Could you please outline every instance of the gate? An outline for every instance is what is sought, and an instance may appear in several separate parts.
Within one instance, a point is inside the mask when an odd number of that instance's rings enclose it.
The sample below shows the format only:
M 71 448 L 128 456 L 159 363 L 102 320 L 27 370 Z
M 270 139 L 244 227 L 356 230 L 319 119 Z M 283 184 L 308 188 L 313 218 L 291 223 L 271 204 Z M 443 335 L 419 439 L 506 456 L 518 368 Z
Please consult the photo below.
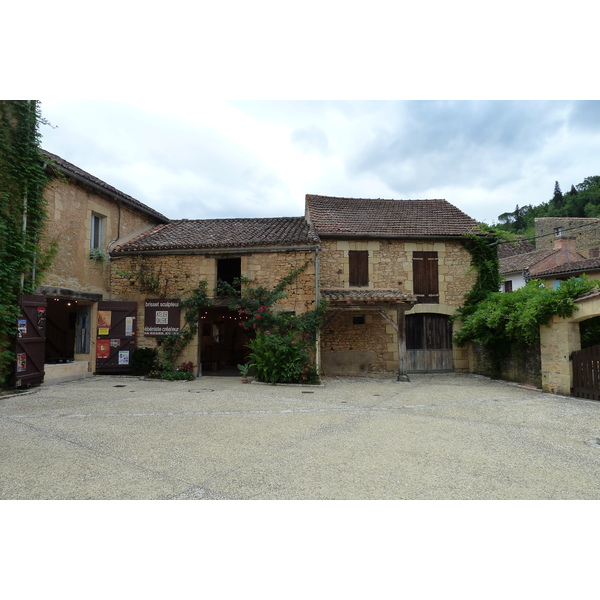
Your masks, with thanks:
M 16 361 L 14 373 L 14 380 L 15 386 L 27 386 L 43 382 L 45 373 L 44 369 L 46 333 L 46 310 L 47 304 L 46 297 L 42 295 L 20 295 L 18 301 L 22 312 L 17 323 L 18 328 L 15 346 Z
M 577 397 L 595 400 L 600 400 L 600 346 L 593 346 L 572 353 L 573 381 L 571 391 L 572 395 Z
M 132 372 L 131 355 L 136 346 L 136 329 L 135 322 L 137 314 L 137 302 L 99 301 L 98 306 L 97 339 L 96 344 L 96 373 L 103 374 L 128 374 Z

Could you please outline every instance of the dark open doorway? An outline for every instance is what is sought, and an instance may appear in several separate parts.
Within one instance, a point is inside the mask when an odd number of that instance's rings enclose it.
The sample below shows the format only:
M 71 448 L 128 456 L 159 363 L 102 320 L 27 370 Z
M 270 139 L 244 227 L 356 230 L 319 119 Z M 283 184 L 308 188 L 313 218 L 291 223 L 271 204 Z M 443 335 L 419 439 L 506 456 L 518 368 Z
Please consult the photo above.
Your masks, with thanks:
M 237 365 L 246 362 L 248 353 L 246 346 L 250 339 L 241 325 L 242 318 L 237 312 L 224 307 L 210 307 L 203 310 L 200 316 L 200 333 L 201 337 L 200 354 L 203 375 L 217 374 L 221 375 L 238 375 Z

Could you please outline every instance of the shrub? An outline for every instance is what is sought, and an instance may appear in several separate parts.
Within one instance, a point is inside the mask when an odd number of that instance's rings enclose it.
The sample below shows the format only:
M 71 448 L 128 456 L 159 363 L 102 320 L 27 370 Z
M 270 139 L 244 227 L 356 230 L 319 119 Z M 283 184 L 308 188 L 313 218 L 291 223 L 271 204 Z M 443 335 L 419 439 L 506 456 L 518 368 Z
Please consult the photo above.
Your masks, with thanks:
M 136 348 L 132 353 L 131 359 L 134 375 L 147 375 L 152 371 L 156 369 L 157 354 L 158 354 L 157 350 L 153 348 Z

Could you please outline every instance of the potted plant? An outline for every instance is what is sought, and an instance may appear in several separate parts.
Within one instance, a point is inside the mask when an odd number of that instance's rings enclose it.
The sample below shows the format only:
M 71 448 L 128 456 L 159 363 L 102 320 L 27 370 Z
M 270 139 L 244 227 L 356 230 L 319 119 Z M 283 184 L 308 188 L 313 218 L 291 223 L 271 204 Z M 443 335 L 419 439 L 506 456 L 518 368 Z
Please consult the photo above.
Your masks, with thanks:
M 248 373 L 251 366 L 250 364 L 238 364 L 238 368 L 242 377 L 242 383 L 248 383 Z

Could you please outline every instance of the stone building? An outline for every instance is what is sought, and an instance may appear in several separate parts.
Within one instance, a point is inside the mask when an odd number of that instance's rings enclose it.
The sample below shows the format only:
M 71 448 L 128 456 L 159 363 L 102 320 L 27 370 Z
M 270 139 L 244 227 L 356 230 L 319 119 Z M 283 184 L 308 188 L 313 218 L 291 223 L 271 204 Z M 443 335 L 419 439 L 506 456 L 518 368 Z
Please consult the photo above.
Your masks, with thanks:
M 197 365 L 196 373 L 219 372 L 245 362 L 247 338 L 239 324 L 242 317 L 228 307 L 232 299 L 218 297 L 217 280 L 232 284 L 243 277 L 253 287 L 262 286 L 270 290 L 293 270 L 307 266 L 286 291 L 288 295 L 274 306 L 275 310 L 302 312 L 313 309 L 318 299 L 315 280 L 318 238 L 314 230 L 302 216 L 276 218 L 247 218 L 200 220 L 179 220 L 158 226 L 126 243 L 116 246 L 111 253 L 112 280 L 111 287 L 114 297 L 137 302 L 138 346 L 153 347 L 160 343 L 160 339 L 145 321 L 157 311 L 147 310 L 165 298 L 179 299 L 185 297 L 202 282 L 206 282 L 207 292 L 212 301 L 199 317 L 199 332 L 180 358 L 182 362 L 190 361 Z M 160 283 L 152 290 L 140 285 L 140 276 Z M 181 322 L 182 316 L 177 316 L 175 327 Z
M 48 221 L 45 230 L 45 238 L 56 245 L 56 255 L 34 297 L 22 298 L 23 314 L 19 324 L 22 337 L 17 343 L 28 346 L 16 349 L 22 360 L 17 364 L 16 383 L 27 384 L 44 378 L 47 382 L 86 376 L 96 370 L 98 308 L 102 309 L 101 303 L 112 298 L 110 275 L 109 254 L 111 247 L 155 226 L 169 221 L 165 216 L 52 153 L 43 150 L 44 167 L 50 179 L 43 194 L 47 204 Z M 35 339 L 44 340 L 36 344 Z
M 305 215 L 320 237 L 319 286 L 321 295 L 329 300 L 331 309 L 321 333 L 321 369 L 324 374 L 387 374 L 468 369 L 468 358 L 464 350 L 452 345 L 453 325 L 450 318 L 462 303 L 464 294 L 471 289 L 475 276 L 470 267 L 471 257 L 464 245 L 464 235 L 476 230 L 476 221 L 444 200 L 377 200 L 307 195 Z
M 535 242 L 537 250 L 552 249 L 555 239 L 562 237 L 569 237 L 575 240 L 577 251 L 581 253 L 584 258 L 596 258 L 600 257 L 600 218 L 553 217 L 535 218 Z
M 162 336 L 178 330 L 184 322 L 179 303 L 201 284 L 205 285 L 211 304 L 199 316 L 199 330 L 179 360 L 194 363 L 197 374 L 221 371 L 245 361 L 247 339 L 239 325 L 240 317 L 218 293 L 218 280 L 233 283 L 239 278 L 270 290 L 295 268 L 306 267 L 286 291 L 289 295 L 274 308 L 301 313 L 313 309 L 322 297 L 331 304 L 316 351 L 322 374 L 385 375 L 468 369 L 467 351 L 452 346 L 454 326 L 451 319 L 475 280 L 463 236 L 476 230 L 476 222 L 445 200 L 374 200 L 307 195 L 305 214 L 299 217 L 172 220 L 55 155 L 46 152 L 47 169 L 54 175 L 46 190 L 49 217 L 48 238 L 58 241 L 58 255 L 36 295 L 23 309 L 30 339 L 35 328 L 44 347 L 38 369 L 50 382 L 95 373 L 131 373 L 131 353 L 135 348 L 160 346 Z

